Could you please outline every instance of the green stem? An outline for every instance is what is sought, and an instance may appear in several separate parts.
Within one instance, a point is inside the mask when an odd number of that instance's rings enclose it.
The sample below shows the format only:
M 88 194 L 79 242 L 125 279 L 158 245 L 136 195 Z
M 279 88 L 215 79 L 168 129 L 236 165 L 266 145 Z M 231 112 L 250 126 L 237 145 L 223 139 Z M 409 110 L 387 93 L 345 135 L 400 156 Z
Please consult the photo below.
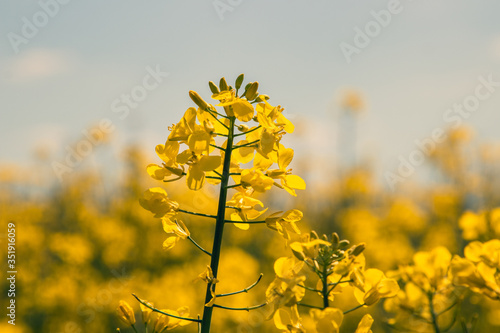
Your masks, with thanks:
M 322 285 L 323 283 L 322 290 L 323 304 L 323 308 L 325 308 L 329 307 L 329 295 L 327 267 L 327 265 L 324 265 L 323 268 L 323 273 L 321 277 L 322 279 Z
M 428 294 L 429 304 L 429 309 L 431 316 L 432 320 L 432 324 L 436 333 L 440 333 L 440 329 L 437 320 L 437 316 L 434 309 L 433 302 L 433 294 L 431 293 Z
M 233 135 L 236 137 L 240 136 L 245 135 L 261 128 L 263 126 L 261 125 L 258 126 L 246 132 L 241 133 Z
M 179 212 L 181 212 L 197 216 L 200 216 L 212 218 L 217 218 L 217 216 L 213 215 L 206 214 L 194 212 L 189 211 L 181 209 L 178 209 Z
M 217 278 L 222 241 L 224 228 L 227 193 L 227 187 L 230 176 L 230 166 L 234 134 L 235 117 L 229 117 L 228 136 L 223 165 L 222 178 L 221 182 L 217 215 L 212 253 L 210 266 L 213 272 L 214 278 Z M 213 310 L 214 306 L 207 306 L 205 305 L 202 319 L 201 330 L 202 333 L 209 333 L 210 329 Z M 206 289 L 205 304 L 209 303 L 212 298 L 212 291 L 215 291 L 215 284 L 208 284 Z
M 227 129 L 228 129 L 228 126 L 224 124 L 224 123 L 219 120 L 215 114 L 222 116 L 222 117 L 227 118 L 227 117 L 221 115 L 215 111 L 211 110 L 212 109 L 207 108 L 206 111 L 209 112 L 210 115 L 224 127 Z
M 222 151 L 226 151 L 227 150 L 223 148 L 214 144 L 210 144 L 210 146 L 218 149 Z
M 192 318 L 184 317 L 173 315 L 158 309 L 152 306 L 146 302 L 142 300 L 137 296 L 134 294 L 131 295 L 135 298 L 136 298 L 137 301 L 153 311 L 167 316 L 183 320 L 195 322 L 201 322 L 199 321 L 201 320 Z
M 356 310 L 364 306 L 366 304 L 362 303 L 364 304 L 361 304 L 355 307 L 344 312 L 343 313 L 344 315 Z
M 190 236 L 186 237 L 199 249 L 203 252 L 210 256 L 211 256 L 211 253 L 202 248 L 198 243 L 194 241 L 194 239 Z
M 319 292 L 320 294 L 321 290 L 319 290 L 309 287 L 308 287 L 304 285 L 298 284 L 296 285 L 307 290 L 315 292 Z
M 258 305 L 249 307 L 241 308 L 228 307 L 216 304 L 213 305 L 213 307 L 222 308 L 222 309 L 238 311 L 247 311 L 257 309 L 263 307 L 267 305 L 267 303 L 263 303 Z
M 260 140 L 256 140 L 254 141 L 240 145 L 237 145 L 231 148 L 236 149 L 249 146 L 257 144 Z
M 257 285 L 259 283 L 263 276 L 263 274 L 261 273 L 258 279 L 258 280 L 248 287 L 243 289 L 239 291 L 223 294 L 219 294 L 215 296 L 218 297 L 223 297 L 230 296 L 238 294 L 245 292 L 246 293 L 251 289 Z
M 138 333 L 137 328 L 136 330 L 135 325 L 132 324 L 131 327 L 133 328 L 136 333 Z

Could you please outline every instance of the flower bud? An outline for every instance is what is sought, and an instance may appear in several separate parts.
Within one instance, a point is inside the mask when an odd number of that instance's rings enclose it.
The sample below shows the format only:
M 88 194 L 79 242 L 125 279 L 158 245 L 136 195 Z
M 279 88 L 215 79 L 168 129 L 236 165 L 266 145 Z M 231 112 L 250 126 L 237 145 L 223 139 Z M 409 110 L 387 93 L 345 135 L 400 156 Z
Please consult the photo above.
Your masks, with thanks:
M 218 94 L 220 92 L 218 87 L 217 87 L 213 81 L 209 81 L 209 87 L 212 93 L 214 94 Z
M 228 86 L 226 81 L 224 77 L 223 76 L 220 80 L 219 85 L 219 87 L 221 91 L 225 91 L 228 90 Z
M 361 254 L 365 249 L 365 243 L 361 243 L 355 246 L 351 249 L 351 253 L 353 256 L 357 256 Z
M 332 234 L 332 239 L 331 241 L 333 248 L 337 249 L 340 241 L 338 234 L 335 232 L 333 233 Z
M 193 91 L 189 91 L 189 95 L 190 97 L 197 106 L 202 110 L 206 110 L 209 106 L 201 97 L 197 92 Z
M 243 82 L 244 78 L 244 74 L 240 74 L 237 78 L 235 82 L 235 85 L 236 89 L 240 89 L 241 86 Z
M 247 90 L 245 94 L 247 100 L 254 100 L 258 95 L 258 91 L 257 93 L 258 87 L 258 82 L 253 82 Z
M 304 261 L 306 258 L 304 254 L 304 253 L 297 251 L 292 248 L 292 252 L 296 258 L 302 261 Z
M 246 132 L 250 129 L 249 128 L 247 125 L 243 124 L 242 124 L 237 127 L 240 132 Z
M 256 99 L 257 102 L 263 102 L 269 100 L 270 97 L 267 95 L 261 94 L 263 95 L 258 95 L 258 97 Z
M 117 313 L 119 318 L 120 319 L 126 324 L 131 326 L 135 324 L 136 321 L 135 318 L 134 312 L 130 305 L 126 302 L 122 300 L 120 300 L 119 305 L 117 309 Z
M 343 250 L 344 250 L 349 246 L 350 242 L 347 240 L 343 240 L 339 242 L 339 248 Z
M 151 318 L 152 310 L 141 303 L 140 302 L 140 306 L 142 313 L 142 319 L 144 324 L 147 325 L 148 325 Z M 149 306 L 154 307 L 152 303 L 146 302 Z

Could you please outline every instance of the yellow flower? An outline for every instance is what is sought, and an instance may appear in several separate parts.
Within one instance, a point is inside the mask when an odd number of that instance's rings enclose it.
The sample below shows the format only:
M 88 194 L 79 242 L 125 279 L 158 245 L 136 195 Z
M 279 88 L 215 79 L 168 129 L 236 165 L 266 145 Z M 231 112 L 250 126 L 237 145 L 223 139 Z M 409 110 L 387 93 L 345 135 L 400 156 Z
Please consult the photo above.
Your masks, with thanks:
M 454 256 L 451 262 L 451 273 L 454 284 L 465 286 L 476 292 L 481 293 L 492 299 L 499 300 L 500 298 L 500 287 L 498 284 L 496 277 L 497 273 L 497 269 L 488 266 L 481 262 L 477 266 L 471 261 L 464 258 L 460 258 L 459 256 Z
M 299 261 L 294 257 L 281 257 L 275 261 L 274 270 L 277 276 L 284 281 L 290 282 L 296 279 L 301 274 L 299 274 L 302 269 L 304 265 L 304 261 Z
M 294 127 L 292 123 L 282 115 L 283 108 L 278 107 L 273 107 L 266 102 L 264 103 L 260 103 L 256 106 L 257 114 L 257 120 L 262 127 L 249 133 L 245 136 L 248 142 L 253 142 L 259 140 L 257 151 L 264 157 L 269 158 L 268 154 L 278 149 L 282 137 L 286 132 L 291 133 L 294 131 Z
M 180 122 L 171 128 L 171 133 L 168 138 L 168 141 L 180 141 L 188 145 L 191 151 L 195 152 L 197 154 L 204 154 L 208 155 L 214 148 L 209 145 L 215 143 L 213 137 L 213 132 L 215 128 L 213 124 L 208 123 L 208 118 L 204 118 L 200 115 L 199 118 L 204 120 L 203 125 L 197 125 L 196 120 L 198 114 L 196 108 L 189 108 L 184 115 Z
M 154 332 L 159 333 L 176 328 L 180 326 L 184 326 L 189 325 L 191 321 L 184 320 L 168 316 L 163 314 L 159 314 L 155 322 L 154 327 Z M 186 318 L 189 317 L 189 307 L 180 307 L 176 311 L 167 309 L 162 309 L 161 311 L 169 314 Z
M 241 182 L 242 186 L 246 188 L 251 187 L 256 191 L 261 193 L 271 189 L 274 183 L 273 179 L 265 175 L 260 169 L 254 167 L 250 169 L 246 169 L 242 170 L 241 175 Z
M 500 269 L 500 240 L 494 239 L 487 242 L 483 243 L 476 241 L 471 243 L 467 245 L 464 251 L 465 257 L 470 260 L 476 263 L 483 262 L 487 265 L 495 268 Z
M 274 213 L 267 218 L 266 219 L 266 225 L 271 229 L 275 230 L 286 239 L 289 240 L 290 238 L 290 233 L 300 234 L 301 233 L 296 224 L 296 222 L 300 221 L 303 217 L 303 213 L 297 209 L 293 209 L 285 212 L 278 212 Z
M 412 281 L 429 292 L 431 288 L 435 290 L 440 288 L 443 284 L 447 284 L 448 282 L 446 278 L 451 259 L 451 254 L 446 248 L 441 246 L 442 247 L 437 247 L 428 252 L 421 251 L 416 253 L 413 258 L 415 264 L 413 268 L 410 268 L 410 274 L 412 277 Z M 411 270 L 415 271 L 412 274 Z
M 369 269 L 364 272 L 362 281 L 356 281 L 355 283 L 357 288 L 354 291 L 354 295 L 360 304 L 369 305 L 376 303 L 379 299 L 393 297 L 399 292 L 399 286 L 396 280 L 386 278 L 383 272 L 377 269 Z
M 266 290 L 266 298 L 267 302 L 272 308 L 272 312 L 268 318 L 271 318 L 278 309 L 284 306 L 290 307 L 296 305 L 305 295 L 305 289 L 296 285 L 305 281 L 305 276 L 297 276 L 296 278 L 291 280 L 288 282 L 284 281 L 278 277 L 276 277 Z
M 314 321 L 315 321 L 317 333 L 338 333 L 343 319 L 343 313 L 340 309 L 329 307 L 322 310 L 318 309 L 311 309 L 310 314 Z
M 181 141 L 186 143 L 190 135 L 194 132 L 196 125 L 196 109 L 193 107 L 187 109 L 183 117 L 178 124 L 174 125 L 168 129 L 172 130 L 168 137 L 168 141 Z
M 317 239 L 310 240 L 310 235 L 306 234 L 301 242 L 294 242 L 290 244 L 290 248 L 296 257 L 302 260 L 308 260 L 306 259 L 312 260 L 317 258 L 319 251 L 321 245 L 330 246 L 331 244 L 325 240 Z
M 295 305 L 289 308 L 284 308 L 278 309 L 274 315 L 274 322 L 277 329 L 281 330 L 281 332 L 292 333 L 304 333 L 306 332 L 302 326 L 301 319 L 298 312 L 297 305 Z
M 215 303 L 216 298 L 216 294 L 213 287 L 214 286 L 219 282 L 219 280 L 215 278 L 211 267 L 207 265 L 207 269 L 201 273 L 199 275 L 197 279 L 195 280 L 202 280 L 206 282 L 206 283 L 210 285 L 211 294 L 212 298 L 209 302 L 205 304 L 205 306 L 210 307 Z
M 294 151 L 290 148 L 286 148 L 281 144 L 278 153 L 278 165 L 279 169 L 269 170 L 267 171 L 266 175 L 274 179 L 280 179 L 282 187 L 289 193 L 294 196 L 296 196 L 295 189 L 305 190 L 306 186 L 305 181 L 300 177 L 296 175 L 291 174 L 292 169 L 286 169 L 293 159 Z
M 288 133 L 294 133 L 294 125 L 281 113 L 285 110 L 280 106 L 274 107 L 270 105 L 267 101 L 257 104 L 256 108 L 258 120 L 261 125 L 266 128 L 275 130 L 274 129 L 278 128 L 283 130 Z
M 246 221 L 253 220 L 257 218 L 267 211 L 267 208 L 260 211 L 254 208 L 257 206 L 263 207 L 263 203 L 259 200 L 251 197 L 242 192 L 236 192 L 231 199 L 232 200 L 227 201 L 227 206 L 234 207 L 235 212 L 231 213 L 231 219 L 235 221 Z M 239 228 L 245 230 L 249 228 L 249 224 L 239 223 L 235 223 L 234 225 Z
M 120 300 L 119 305 L 117 309 L 117 314 L 120 320 L 121 320 L 126 324 L 132 326 L 136 323 L 134 312 L 130 305 L 125 301 L 124 300 Z
M 164 145 L 157 145 L 155 149 L 156 153 L 164 162 L 162 166 L 154 164 L 149 164 L 147 167 L 147 173 L 153 178 L 157 180 L 163 180 L 167 177 L 173 174 L 178 176 L 182 176 L 183 171 L 178 166 L 176 162 L 176 157 L 178 153 L 179 149 L 179 143 L 175 141 L 168 141 L 168 139 Z
M 374 321 L 371 315 L 369 314 L 365 314 L 359 323 L 357 328 L 355 332 L 353 333 L 372 333 L 371 327 Z
M 266 295 L 267 303 L 271 305 L 273 309 L 273 313 L 268 317 L 271 318 L 277 310 L 283 306 L 287 306 L 290 307 L 295 305 L 305 296 L 305 289 L 297 285 L 302 284 L 306 278 L 303 274 L 300 273 L 304 264 L 303 262 L 293 258 L 282 257 L 277 260 L 274 265 L 276 276 L 275 280 L 271 283 L 266 291 Z
M 139 202 L 142 207 L 150 211 L 155 214 L 154 217 L 162 217 L 166 215 L 175 215 L 175 214 L 179 208 L 179 204 L 176 202 L 168 198 L 167 192 L 163 189 L 158 187 L 154 187 L 156 188 L 151 188 L 145 191 L 142 198 L 139 199 Z
M 140 303 L 140 307 L 142 312 L 142 320 L 145 325 L 148 325 L 150 321 L 152 312 L 152 309 L 151 309 Z M 146 302 L 149 306 L 154 307 L 154 306 L 152 303 L 148 302 Z
M 463 238 L 466 240 L 472 240 L 477 239 L 487 231 L 487 223 L 484 214 L 477 214 L 473 212 L 467 211 L 460 217 L 459 222 L 459 226 L 463 231 Z
M 253 117 L 255 112 L 253 106 L 245 99 L 240 98 L 235 96 L 235 90 L 229 91 L 223 91 L 217 94 L 212 95 L 212 98 L 221 101 L 217 106 L 223 106 L 228 116 L 235 116 L 239 120 L 245 122 L 250 121 Z
M 163 249 L 168 250 L 174 247 L 180 239 L 185 239 L 190 236 L 190 232 L 185 225 L 181 220 L 176 220 L 173 222 L 167 217 L 163 217 L 162 220 L 163 230 L 168 234 L 173 234 L 168 237 L 163 243 Z
M 190 167 L 187 172 L 187 184 L 190 190 L 200 190 L 204 184 L 205 178 L 205 172 L 212 171 L 221 165 L 221 156 L 213 156 L 199 155 L 194 152 L 195 151 L 187 150 L 177 156 L 177 162 L 180 164 L 186 164 Z

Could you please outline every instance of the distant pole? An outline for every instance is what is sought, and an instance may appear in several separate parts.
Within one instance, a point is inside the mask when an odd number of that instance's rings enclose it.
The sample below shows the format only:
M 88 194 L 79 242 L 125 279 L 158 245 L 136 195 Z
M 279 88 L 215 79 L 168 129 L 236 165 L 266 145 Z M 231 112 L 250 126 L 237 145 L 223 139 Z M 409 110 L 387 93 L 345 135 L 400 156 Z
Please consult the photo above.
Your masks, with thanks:
M 364 110 L 364 102 L 358 92 L 352 90 L 348 90 L 342 95 L 341 104 L 341 109 L 338 118 L 338 139 L 337 144 L 338 154 L 340 161 L 341 169 L 348 170 L 358 167 L 359 162 L 358 143 L 358 133 L 357 118 L 359 113 Z

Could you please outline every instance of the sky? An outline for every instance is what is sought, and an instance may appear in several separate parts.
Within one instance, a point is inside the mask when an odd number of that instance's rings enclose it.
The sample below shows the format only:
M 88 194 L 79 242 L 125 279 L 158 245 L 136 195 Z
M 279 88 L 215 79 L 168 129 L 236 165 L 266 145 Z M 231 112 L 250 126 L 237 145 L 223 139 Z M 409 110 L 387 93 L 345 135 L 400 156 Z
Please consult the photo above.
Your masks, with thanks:
M 476 137 L 483 142 L 500 142 L 500 20 L 500 1 L 442 0 L 340 1 L 260 1 L 238 0 L 154 1 L 4 0 L 0 5 L 0 163 L 30 164 L 34 151 L 42 147 L 51 153 L 47 165 L 63 161 L 69 150 L 100 124 L 111 133 L 116 151 L 137 143 L 153 151 L 156 144 L 164 142 L 168 134 L 168 126 L 177 122 L 188 107 L 193 106 L 187 92 L 194 89 L 207 98 L 210 94 L 207 83 L 223 76 L 232 83 L 239 73 L 244 73 L 247 81 L 260 81 L 260 92 L 271 96 L 271 104 L 285 106 L 285 114 L 303 128 L 288 142 L 296 148 L 295 159 L 307 158 L 322 166 L 312 170 L 328 172 L 330 166 L 343 163 L 338 144 L 338 133 L 346 130 L 340 120 L 339 101 L 344 91 L 354 89 L 362 95 L 367 107 L 357 118 L 357 148 L 359 154 L 375 160 L 377 173 L 396 172 L 401 158 L 408 158 L 418 147 L 415 142 L 431 138 L 434 130 L 447 128 L 460 122 L 474 128 Z M 460 114 L 452 110 L 454 105 L 466 103 L 472 111 Z M 127 102 L 122 98 L 133 93 L 138 99 Z

